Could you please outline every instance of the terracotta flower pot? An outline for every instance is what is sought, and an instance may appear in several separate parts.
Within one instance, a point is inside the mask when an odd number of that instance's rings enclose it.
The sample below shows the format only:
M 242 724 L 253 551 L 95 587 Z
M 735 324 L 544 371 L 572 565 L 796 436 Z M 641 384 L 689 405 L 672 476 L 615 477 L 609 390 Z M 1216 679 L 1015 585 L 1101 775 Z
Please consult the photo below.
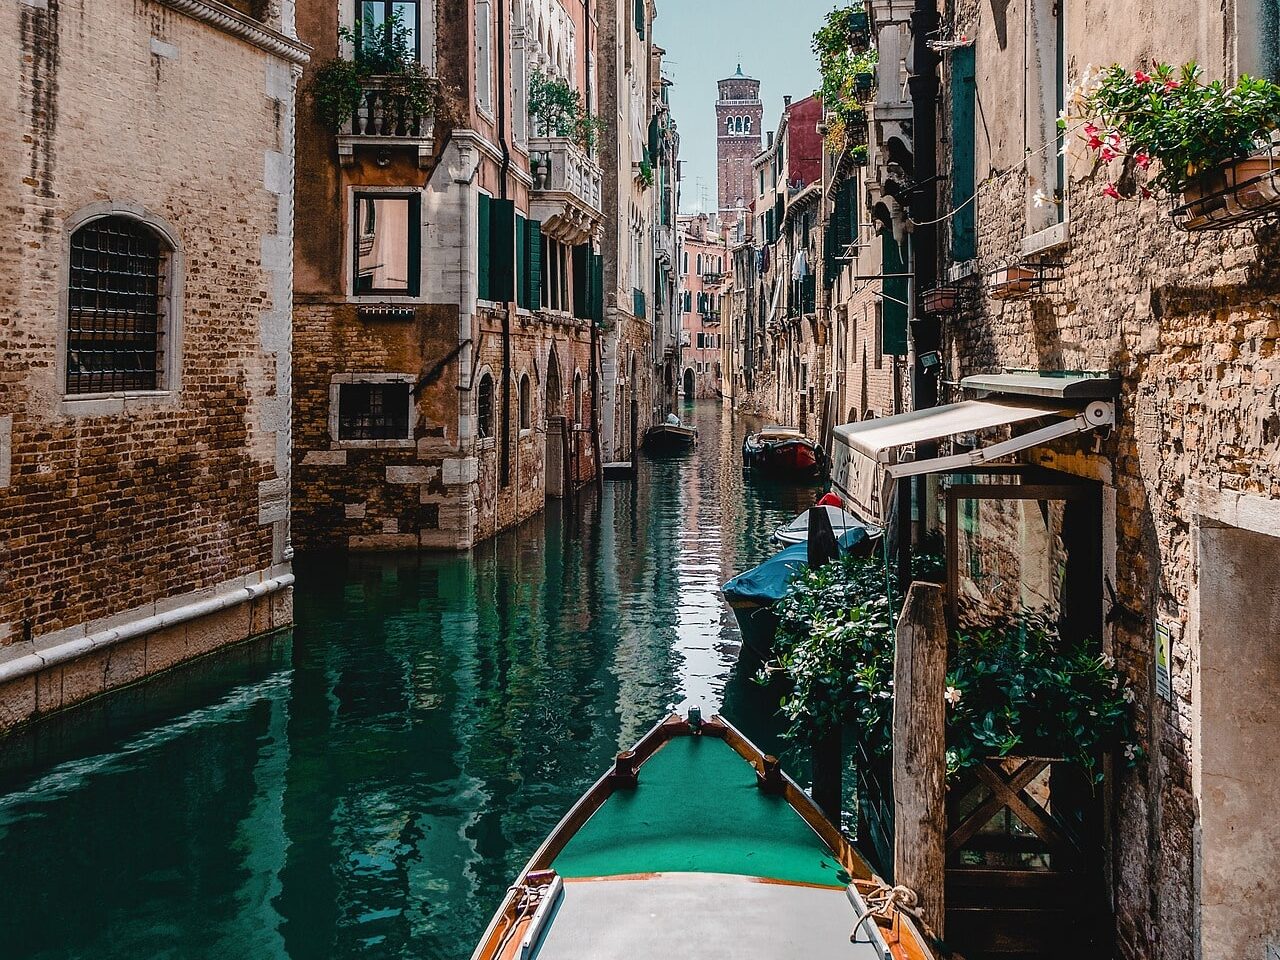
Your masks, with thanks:
M 1039 281 L 1039 275 L 1034 268 L 1016 265 L 998 269 L 990 274 L 988 279 L 989 295 L 996 299 L 1017 299 L 1025 297 L 1033 293 Z
M 1242 219 L 1280 205 L 1280 158 L 1265 154 L 1235 160 L 1203 173 L 1183 189 L 1183 201 L 1187 216 L 1182 226 L 1189 230 L 1207 227 L 1221 221 Z

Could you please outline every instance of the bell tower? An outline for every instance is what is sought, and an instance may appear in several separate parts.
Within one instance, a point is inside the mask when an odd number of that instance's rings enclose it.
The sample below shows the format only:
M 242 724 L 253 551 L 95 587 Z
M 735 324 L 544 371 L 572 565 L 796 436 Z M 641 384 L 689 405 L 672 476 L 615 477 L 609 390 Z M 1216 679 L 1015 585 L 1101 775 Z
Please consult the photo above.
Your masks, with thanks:
M 716 107 L 718 135 L 718 209 L 723 224 L 735 224 L 743 218 L 746 205 L 755 196 L 751 181 L 751 161 L 761 151 L 763 107 L 760 97 L 760 81 L 745 75 L 740 64 L 732 77 L 719 81 Z

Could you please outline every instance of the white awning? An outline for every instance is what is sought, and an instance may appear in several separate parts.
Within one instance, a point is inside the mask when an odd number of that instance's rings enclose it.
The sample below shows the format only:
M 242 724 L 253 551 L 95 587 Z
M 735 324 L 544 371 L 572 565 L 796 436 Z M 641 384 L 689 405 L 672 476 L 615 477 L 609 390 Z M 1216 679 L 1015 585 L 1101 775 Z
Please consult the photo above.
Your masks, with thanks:
M 998 397 L 918 410 L 896 416 L 838 426 L 834 432 L 832 475 L 834 485 L 864 518 L 880 523 L 894 479 L 925 474 L 962 470 L 987 463 L 1059 438 L 1114 423 L 1113 404 L 1097 400 L 1086 405 Z M 905 449 L 916 444 L 1041 419 L 1053 421 L 1047 425 L 1004 441 L 951 456 L 919 461 L 904 458 Z

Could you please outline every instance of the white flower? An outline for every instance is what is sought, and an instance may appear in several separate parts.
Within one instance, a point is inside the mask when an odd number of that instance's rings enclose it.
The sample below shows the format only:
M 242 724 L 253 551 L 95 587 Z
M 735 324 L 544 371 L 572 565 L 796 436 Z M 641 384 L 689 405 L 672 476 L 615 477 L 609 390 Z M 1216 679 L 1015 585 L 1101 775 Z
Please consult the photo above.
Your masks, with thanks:
M 893 696 L 889 691 L 885 690 L 881 690 L 875 695 L 879 698 L 884 699 L 889 699 Z
M 948 685 L 944 697 L 948 704 L 955 707 L 960 702 L 962 695 L 961 691 L 957 688 Z
M 1136 698 L 1136 692 L 1130 687 L 1125 687 L 1122 695 L 1125 702 L 1131 704 L 1135 702 Z
M 1089 711 L 1090 716 L 1095 717 L 1099 716 L 1096 710 L 1091 708 Z
M 1113 656 L 1104 653 L 1099 657 L 1099 661 L 1103 666 L 1109 670 L 1114 669 L 1116 664 L 1115 658 Z
M 1114 690 L 1118 689 L 1120 682 L 1119 676 L 1113 675 L 1109 680 L 1110 689 Z
M 1126 759 L 1133 760 L 1137 757 L 1137 747 L 1133 744 L 1126 744 L 1124 748 L 1124 754 Z
M 1033 206 L 1037 208 L 1043 208 L 1051 205 L 1055 202 L 1050 196 L 1045 193 L 1043 189 L 1038 189 L 1032 198 Z

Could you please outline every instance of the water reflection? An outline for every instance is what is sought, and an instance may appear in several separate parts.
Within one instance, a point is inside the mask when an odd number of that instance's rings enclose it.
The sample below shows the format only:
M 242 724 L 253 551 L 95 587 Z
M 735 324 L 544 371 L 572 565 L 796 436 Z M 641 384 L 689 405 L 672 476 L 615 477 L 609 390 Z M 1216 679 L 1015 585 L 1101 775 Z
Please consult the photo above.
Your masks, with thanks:
M 724 711 L 769 749 L 777 750 L 775 698 L 736 669 L 738 638 L 732 615 L 719 596 L 719 583 L 772 552 L 771 531 L 813 501 L 814 490 L 743 483 L 738 452 L 745 423 L 711 402 L 694 411 L 703 440 L 693 455 L 644 462 L 638 485 L 608 484 L 467 555 L 300 560 L 294 636 L 250 646 L 56 720 L 5 743 L 0 804 L 0 926 L 7 934 L 6 955 L 26 957 L 371 957 L 466 958 L 500 895 L 529 854 L 620 747 L 631 743 L 673 703 L 696 702 Z

